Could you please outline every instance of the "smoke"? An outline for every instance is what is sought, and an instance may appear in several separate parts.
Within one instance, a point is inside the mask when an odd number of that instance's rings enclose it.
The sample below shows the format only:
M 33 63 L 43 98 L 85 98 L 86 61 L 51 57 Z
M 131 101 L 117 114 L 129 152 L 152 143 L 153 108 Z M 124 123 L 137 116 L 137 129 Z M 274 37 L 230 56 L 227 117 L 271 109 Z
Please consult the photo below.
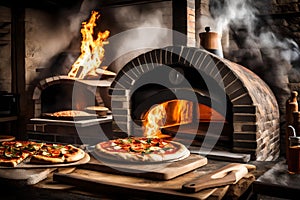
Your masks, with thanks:
M 134 57 L 142 53 L 151 50 L 149 49 L 161 48 L 172 44 L 172 35 L 170 30 L 164 22 L 164 13 L 166 8 L 154 8 L 150 5 L 132 6 L 118 7 L 112 12 L 114 20 L 117 23 L 111 25 L 116 28 L 118 32 L 116 33 L 113 32 L 111 37 L 109 39 L 109 45 L 105 46 L 106 53 L 105 54 L 105 61 L 108 62 L 113 61 L 113 64 L 111 66 L 111 70 L 115 71 L 119 71 L 126 63 Z
M 138 9 L 140 8 L 135 6 L 130 6 L 118 8 L 118 12 L 115 12 L 114 17 L 116 21 L 121 21 L 123 22 L 120 28 L 124 30 L 137 29 L 141 30 L 132 35 L 128 35 L 128 38 L 125 38 L 123 46 L 130 48 L 133 46 L 135 47 L 136 45 L 148 47 L 146 46 L 159 46 L 162 42 L 166 41 L 166 35 L 163 33 L 157 33 L 153 35 L 142 30 L 141 28 L 167 28 L 163 21 L 163 10 L 158 8 L 154 10 L 154 9 L 147 10 L 146 5 L 144 5 L 142 9 Z
M 225 54 L 229 58 L 249 68 L 259 75 L 271 88 L 279 101 L 279 105 L 282 111 L 284 108 L 284 102 L 290 94 L 290 90 L 288 86 L 289 80 L 289 73 L 293 68 L 293 64 L 300 60 L 300 53 L 299 48 L 296 42 L 289 38 L 285 38 L 285 36 L 280 34 L 280 30 L 275 29 L 270 18 L 259 16 L 259 12 L 258 7 L 264 7 L 271 6 L 263 2 L 248 0 L 242 0 L 238 1 L 234 0 L 226 0 L 222 1 L 216 0 L 210 0 L 210 6 L 213 22 L 215 26 L 215 30 L 218 30 L 220 34 L 230 31 L 232 33 L 232 37 L 238 48 L 235 52 L 231 47 L 227 47 Z
M 226 33 L 231 33 L 234 42 L 230 43 L 230 46 L 223 48 L 225 57 L 250 69 L 264 80 L 269 86 L 273 92 L 277 100 L 281 116 L 281 130 L 284 131 L 285 113 L 285 103 L 290 95 L 290 89 L 289 84 L 291 81 L 300 82 L 300 75 L 299 71 L 300 59 L 300 52 L 297 43 L 290 38 L 288 38 L 280 32 L 280 27 L 273 26 L 275 23 L 266 14 L 260 15 L 261 9 L 271 7 L 271 1 L 235 0 L 210 0 L 210 6 L 212 18 L 210 22 L 213 21 L 215 29 L 219 31 L 219 34 Z M 235 42 L 235 46 L 231 44 Z
M 248 0 L 238 0 L 240 1 L 232 0 L 225 0 L 225 2 L 219 1 L 212 1 L 212 7 L 211 5 L 212 10 L 211 10 L 214 15 L 218 17 L 215 18 L 216 23 L 216 27 L 217 32 L 222 33 L 222 31 L 228 29 L 228 28 L 231 24 L 235 24 L 235 26 L 244 25 L 246 25 L 249 32 L 253 32 L 253 30 L 250 30 L 254 27 L 253 24 L 255 23 L 256 19 L 256 14 L 259 12 L 249 4 Z
M 70 32 L 73 33 L 75 33 L 77 35 L 79 31 L 80 33 L 81 23 L 91 14 L 91 10 L 93 10 L 97 4 L 95 1 L 91 0 L 83 0 L 78 13 L 76 10 L 75 14 L 68 15 L 64 15 L 69 17 L 67 17 L 69 23 L 68 27 Z
M 77 57 L 80 49 L 80 31 L 82 22 L 87 20 L 90 15 L 91 10 L 99 7 L 99 2 L 92 0 L 84 0 L 80 6 L 76 6 L 72 9 L 62 9 L 55 14 L 34 10 L 30 10 L 30 20 L 37 20 L 32 22 L 32 26 L 29 37 L 35 39 L 27 45 L 29 57 L 34 57 L 29 65 L 42 67 L 48 69 L 39 77 L 61 74 L 66 74 Z M 132 54 L 128 58 L 132 58 L 142 53 L 151 49 L 164 47 L 172 44 L 172 35 L 167 29 L 172 27 L 166 27 L 164 20 L 166 13 L 168 18 L 171 16 L 171 8 L 168 6 L 157 7 L 156 4 L 145 4 L 141 5 L 117 7 L 100 8 L 101 15 L 103 14 L 99 21 L 104 27 L 112 32 L 109 38 L 109 44 L 105 46 L 105 59 L 102 65 L 108 65 L 117 58 L 127 54 Z M 129 60 L 125 60 L 120 64 L 124 65 Z M 74 49 L 79 50 L 76 52 L 69 51 Z M 96 28 L 100 28 L 99 24 Z
M 290 63 L 291 63 L 299 59 L 300 51 L 299 52 L 299 47 L 297 43 L 291 39 L 287 38 L 283 38 L 282 40 L 279 40 L 274 33 L 269 31 L 270 32 L 262 33 L 259 36 L 259 40 L 261 43 L 261 47 L 263 47 L 271 49 L 281 49 L 281 54 L 282 58 Z
M 254 3 L 259 6 L 259 2 L 250 0 L 242 0 L 238 1 L 234 0 L 224 0 L 226 1 L 211 0 L 211 11 L 214 19 L 215 29 L 218 32 L 222 34 L 223 31 L 233 30 L 235 32 L 241 28 L 247 30 L 247 41 L 256 42 L 251 44 L 254 45 L 261 49 L 267 48 L 272 49 L 275 51 L 280 51 L 280 57 L 289 63 L 291 63 L 299 59 L 300 52 L 297 44 L 291 39 L 287 38 L 282 38 L 284 36 L 276 35 L 272 29 L 266 25 L 271 22 L 262 22 L 262 19 L 258 18 L 259 11 L 254 5 Z M 271 55 L 277 55 L 274 51 Z M 260 6 L 268 6 L 262 4 Z

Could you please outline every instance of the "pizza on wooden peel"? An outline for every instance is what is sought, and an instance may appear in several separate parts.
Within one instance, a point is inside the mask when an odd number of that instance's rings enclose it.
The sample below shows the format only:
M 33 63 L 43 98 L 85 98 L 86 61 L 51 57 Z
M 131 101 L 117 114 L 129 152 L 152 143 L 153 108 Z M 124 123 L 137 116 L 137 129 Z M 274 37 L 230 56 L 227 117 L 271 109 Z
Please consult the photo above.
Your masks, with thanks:
M 182 144 L 178 142 L 172 141 L 168 139 L 159 138 L 153 137 L 154 138 L 144 137 L 130 137 L 126 138 L 122 138 L 105 141 L 98 143 L 95 147 L 95 153 L 102 158 L 114 161 L 143 162 L 141 163 L 161 162 L 174 161 L 182 159 L 187 157 L 190 155 L 190 151 Z
M 74 162 L 80 160 L 85 156 L 85 152 L 81 149 L 69 144 L 68 145 L 58 144 L 40 143 L 32 141 L 11 141 L 7 142 L 0 142 L 0 166 L 15 167 L 26 159 L 30 159 L 29 163 L 50 164 L 67 163 Z

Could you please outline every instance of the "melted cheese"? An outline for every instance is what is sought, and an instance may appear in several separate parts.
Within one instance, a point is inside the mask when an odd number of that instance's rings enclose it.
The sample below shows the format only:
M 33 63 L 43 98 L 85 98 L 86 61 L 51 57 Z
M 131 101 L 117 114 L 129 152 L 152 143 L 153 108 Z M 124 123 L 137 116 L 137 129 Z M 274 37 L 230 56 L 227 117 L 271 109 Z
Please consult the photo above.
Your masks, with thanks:
M 158 151 L 162 149 L 160 147 L 152 146 L 148 149 L 152 151 Z
M 117 146 L 112 147 L 116 150 L 119 150 L 123 147 Z

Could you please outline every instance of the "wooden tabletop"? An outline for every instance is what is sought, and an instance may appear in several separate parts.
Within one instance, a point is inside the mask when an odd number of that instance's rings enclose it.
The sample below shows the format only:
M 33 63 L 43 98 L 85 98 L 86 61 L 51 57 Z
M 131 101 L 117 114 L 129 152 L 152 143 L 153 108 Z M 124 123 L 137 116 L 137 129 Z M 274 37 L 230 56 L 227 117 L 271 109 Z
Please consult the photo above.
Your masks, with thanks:
M 47 178 L 33 185 L 26 186 L 26 192 L 23 186 L 11 194 L 4 193 L 3 196 L 8 195 L 17 197 L 16 199 L 25 197 L 29 199 L 115 199 L 119 199 L 121 195 L 125 199 L 150 199 L 148 197 L 160 199 L 220 199 L 224 198 L 231 199 L 236 199 L 247 194 L 252 183 L 266 171 L 267 162 L 253 162 L 258 169 L 248 174 L 236 184 L 224 186 L 216 188 L 208 189 L 195 193 L 188 194 L 181 191 L 181 186 L 186 182 L 202 176 L 229 164 L 229 162 L 210 160 L 209 159 L 206 165 L 180 176 L 167 181 L 161 180 L 152 180 L 148 178 L 130 176 L 121 174 L 116 174 L 103 172 L 81 168 L 80 166 L 64 168 L 58 168 L 48 174 Z M 5 185 L 8 189 L 3 191 L 11 191 L 11 186 Z
M 209 161 L 208 164 L 183 175 L 167 181 L 157 180 L 153 180 L 146 178 L 106 173 L 92 170 L 82 169 L 79 167 L 75 168 L 61 169 L 50 175 L 48 178 L 33 186 L 38 191 L 43 192 L 48 191 L 47 195 L 57 199 L 57 192 L 60 192 L 60 199 L 66 199 L 70 194 L 77 195 L 81 199 L 90 199 L 104 197 L 107 199 L 118 199 L 121 195 L 125 199 L 147 199 L 151 198 L 164 199 L 221 199 L 226 196 L 231 199 L 236 198 L 244 194 L 255 179 L 254 175 L 250 173 L 240 180 L 237 184 L 208 189 L 195 193 L 185 193 L 181 191 L 181 187 L 185 183 L 217 169 L 228 164 L 224 162 L 219 162 Z
M 289 174 L 287 169 L 287 165 L 285 159 L 283 159 L 277 163 L 256 180 L 253 184 L 253 192 L 256 194 L 269 196 L 290 199 L 294 199 L 294 198 L 299 196 L 300 192 L 300 184 L 299 182 L 300 178 L 300 174 Z

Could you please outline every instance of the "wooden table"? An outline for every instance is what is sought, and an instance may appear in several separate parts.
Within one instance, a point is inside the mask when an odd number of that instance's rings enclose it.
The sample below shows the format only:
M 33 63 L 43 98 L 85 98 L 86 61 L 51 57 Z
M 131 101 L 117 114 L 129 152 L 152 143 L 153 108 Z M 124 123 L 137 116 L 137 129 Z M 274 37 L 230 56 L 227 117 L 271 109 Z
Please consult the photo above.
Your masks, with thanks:
M 120 195 L 124 199 L 149 199 L 149 197 L 159 199 L 237 199 L 242 196 L 247 196 L 251 191 L 251 185 L 255 179 L 262 175 L 267 169 L 268 164 L 272 165 L 274 163 L 264 162 L 254 162 L 249 164 L 254 164 L 258 167 L 253 173 L 249 173 L 246 177 L 240 180 L 237 184 L 220 187 L 211 191 L 205 191 L 211 194 L 206 198 L 205 198 L 205 193 L 186 194 L 180 191 L 181 185 L 187 181 L 196 178 L 220 168 L 230 163 L 221 161 L 208 160 L 208 164 L 183 175 L 167 181 L 157 180 L 153 180 L 146 178 L 128 176 L 117 174 L 113 174 L 84 169 L 79 167 L 59 168 L 53 172 L 49 173 L 47 178 L 34 185 L 21 186 L 14 190 L 15 186 L 11 186 L 2 181 L 0 183 L 5 184 L 3 197 L 10 197 L 7 199 L 62 199 L 66 200 L 71 199 L 87 199 L 91 200 L 96 199 L 120 199 Z M 78 177 L 77 182 L 76 179 L 72 179 L 73 182 L 61 181 L 55 177 L 57 173 L 62 177 L 63 174 L 69 175 L 69 173 Z M 93 180 L 91 181 L 84 182 L 84 180 L 89 180 Z M 117 179 L 117 182 L 112 181 Z
M 290 199 L 300 199 L 299 194 L 300 196 L 300 174 L 289 174 L 287 170 L 287 165 L 285 159 L 283 159 L 277 163 L 256 180 L 253 184 L 253 194 L 257 196 L 267 196 L 283 198 Z

